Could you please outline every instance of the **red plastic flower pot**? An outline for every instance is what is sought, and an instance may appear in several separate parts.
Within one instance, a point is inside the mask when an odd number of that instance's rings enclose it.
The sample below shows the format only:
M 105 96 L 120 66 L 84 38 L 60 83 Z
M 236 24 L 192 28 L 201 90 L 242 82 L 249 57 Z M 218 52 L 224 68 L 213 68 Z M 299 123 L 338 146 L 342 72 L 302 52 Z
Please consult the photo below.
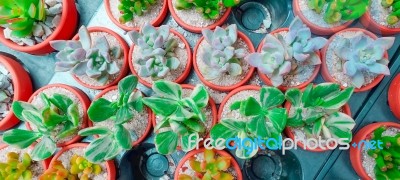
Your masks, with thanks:
M 361 24 L 369 30 L 377 34 L 380 34 L 385 36 L 388 35 L 394 35 L 400 33 L 400 28 L 390 28 L 385 26 L 378 23 L 373 19 L 372 19 L 371 15 L 369 11 L 367 11 L 360 19 Z
M 70 86 L 62 84 L 52 84 L 43 87 L 38 90 L 29 98 L 28 102 L 31 103 L 35 98 L 39 96 L 41 92 L 47 89 L 57 87 L 55 88 L 60 88 L 65 89 L 69 91 L 75 95 L 79 100 L 79 103 L 81 103 L 83 110 L 84 114 L 80 128 L 81 129 L 83 129 L 87 127 L 88 118 L 87 114 L 87 110 L 91 102 L 90 100 L 84 92 L 77 88 Z M 78 135 L 76 135 L 70 140 L 66 142 L 57 144 L 57 147 L 63 147 L 76 142 L 81 141 L 82 137 Z M 33 130 L 28 122 L 25 122 L 26 128 L 29 130 Z
M 319 35 L 328 36 L 345 29 L 350 26 L 353 22 L 354 21 L 350 21 L 338 26 L 333 27 L 331 28 L 321 27 L 315 24 L 304 16 L 302 13 L 301 8 L 300 10 L 299 0 L 293 0 L 293 5 L 292 3 L 293 9 L 293 13 L 294 11 L 295 16 L 297 16 L 311 29 L 312 33 Z
M 50 53 L 55 50 L 50 46 L 50 41 L 59 40 L 67 40 L 71 38 L 74 34 L 76 30 L 78 23 L 78 15 L 76 7 L 74 0 L 63 0 L 62 5 L 62 13 L 60 23 L 51 35 L 47 39 L 40 43 L 33 46 L 21 46 L 8 39 L 6 39 L 3 32 L 4 28 L 0 27 L 0 42 L 8 47 L 17 51 L 23 52 L 36 55 L 42 55 Z
M 354 143 L 358 144 L 359 142 L 363 140 L 367 140 L 371 138 L 370 136 L 374 131 L 376 129 L 382 126 L 391 127 L 392 127 L 400 129 L 400 124 L 391 122 L 383 122 L 379 123 L 375 123 L 367 125 L 357 132 L 357 134 L 355 135 L 351 144 Z M 351 164 L 353 168 L 360 177 L 361 179 L 368 180 L 373 180 L 371 179 L 373 178 L 369 177 L 362 164 L 362 151 L 363 147 L 355 147 L 351 146 L 350 149 L 350 158 Z
M 226 8 L 226 10 L 222 16 L 213 24 L 210 25 L 206 27 L 195 27 L 186 23 L 181 19 L 179 17 L 176 13 L 174 8 L 173 5 L 172 0 L 168 0 L 168 4 L 169 10 L 171 13 L 171 15 L 176 22 L 183 28 L 191 32 L 196 33 L 202 33 L 200 32 L 204 29 L 214 29 L 218 26 L 220 26 L 225 23 L 229 16 L 231 11 L 231 8 Z
M 323 149 L 319 147 L 318 147 L 314 149 L 307 148 L 306 150 L 304 144 L 300 141 L 298 141 L 297 144 L 297 146 L 305 150 L 313 152 L 322 152 L 329 151 L 329 149 L 327 148 Z M 287 137 L 288 137 L 294 141 L 295 141 L 295 136 L 293 132 L 291 127 L 287 126 L 284 131 Z M 347 104 L 345 104 L 342 108 L 343 113 L 344 113 L 351 117 L 351 113 L 350 106 Z M 287 101 L 284 105 L 288 113 L 290 112 L 291 104 L 291 103 Z
M 2 55 L 0 55 L 0 64 L 4 66 L 9 72 L 11 74 L 13 89 L 14 90 L 13 101 L 27 101 L 31 95 L 33 90 L 32 89 L 32 85 L 31 80 L 29 75 L 23 67 L 23 66 L 13 59 L 9 57 Z M 14 114 L 11 108 L 6 117 L 1 120 L 0 121 L 0 131 L 4 131 L 11 128 L 16 125 L 20 122 L 16 116 Z
M 388 92 L 388 101 L 390 109 L 394 115 L 397 119 L 400 119 L 400 75 L 397 75 L 393 80 L 391 84 L 390 85 Z
M 155 117 L 153 114 L 153 113 L 150 108 L 146 108 L 148 115 L 148 123 L 145 130 L 144 134 L 140 137 L 136 141 L 132 143 L 132 146 L 134 146 L 138 145 L 143 142 L 150 133 L 152 126 L 153 118 Z M 95 97 L 93 101 L 94 101 L 100 98 L 109 92 L 114 90 L 118 90 L 118 86 L 112 86 L 114 87 L 110 87 L 104 90 L 97 95 Z M 88 127 L 92 127 L 94 126 L 93 122 L 89 119 L 88 123 Z M 98 137 L 97 134 L 96 137 Z
M 325 47 L 322 49 L 321 54 L 322 58 L 321 59 L 322 61 L 321 74 L 324 80 L 328 82 L 338 83 L 338 81 L 331 76 L 328 69 L 326 61 L 326 57 L 328 49 L 330 44 L 338 34 L 346 32 L 359 31 L 363 32 L 364 34 L 369 36 L 373 39 L 377 39 L 378 37 L 374 34 L 366 30 L 358 28 L 349 28 L 339 32 L 331 37 Z M 356 88 L 355 87 L 354 92 L 360 92 L 369 91 L 380 83 L 384 77 L 384 75 L 378 75 L 372 82 L 360 88 Z M 388 58 L 388 53 L 386 52 L 384 56 L 387 60 Z M 345 87 L 341 85 L 341 88 L 344 89 Z
M 54 162 L 65 152 L 70 150 L 71 149 L 75 149 L 80 148 L 84 150 L 88 145 L 87 143 L 78 143 L 74 144 L 71 144 L 65 147 L 64 147 L 59 151 L 55 154 L 51 161 L 50 166 L 51 167 Z M 109 160 L 109 161 L 104 162 L 106 166 L 108 177 L 107 175 L 107 180 L 115 180 L 116 178 L 116 169 L 115 164 L 113 160 Z
M 178 32 L 176 30 L 170 29 L 170 33 L 171 33 L 179 38 L 185 45 L 186 50 L 187 54 L 188 57 L 187 62 L 185 69 L 181 75 L 175 80 L 172 82 L 178 83 L 178 84 L 183 82 L 189 75 L 191 70 L 192 64 L 192 54 L 190 46 L 186 39 Z M 129 52 L 129 66 L 132 73 L 133 74 L 139 78 L 139 82 L 144 85 L 150 88 L 152 87 L 152 84 L 148 82 L 141 77 L 140 77 L 138 73 L 135 69 L 134 66 L 133 57 L 133 53 L 135 45 L 133 44 L 130 49 Z
M 99 32 L 103 32 L 108 34 L 108 35 L 112 36 L 117 39 L 118 43 L 121 47 L 123 51 L 124 60 L 123 58 L 124 62 L 120 68 L 120 72 L 116 79 L 111 82 L 107 83 L 106 85 L 100 86 L 94 86 L 86 83 L 80 80 L 76 75 L 72 75 L 75 80 L 81 85 L 83 86 L 91 89 L 102 90 L 115 85 L 127 74 L 129 70 L 128 67 L 128 61 L 129 57 L 128 56 L 129 48 L 125 40 L 119 35 L 113 31 L 107 28 L 99 27 L 91 27 L 93 28 L 88 28 L 89 33 Z M 73 40 L 77 40 L 79 39 L 79 35 L 78 34 L 73 37 Z
M 278 87 L 280 90 L 285 91 L 291 88 L 297 88 L 301 89 L 304 88 L 312 82 L 317 76 L 320 70 L 321 66 L 322 65 L 316 65 L 314 70 L 310 78 L 306 81 L 298 85 L 293 87 L 289 87 L 285 86 L 282 85 Z M 261 80 L 266 84 L 270 86 L 273 86 L 271 81 L 269 77 L 261 72 L 262 71 L 258 70 L 258 74 Z M 287 28 L 283 28 L 275 30 L 269 34 L 274 34 L 279 33 L 285 31 L 289 31 L 289 29 Z M 265 38 L 260 44 L 257 51 L 260 52 L 262 51 L 262 48 L 265 43 Z M 321 55 L 319 51 L 316 52 L 320 58 L 322 60 Z
M 104 2 L 106 10 L 106 12 L 108 16 L 112 21 L 113 23 L 122 29 L 126 31 L 136 30 L 140 28 L 141 27 L 131 27 L 119 22 L 119 20 L 114 17 L 112 13 L 110 4 L 110 0 L 105 0 Z M 158 26 L 163 22 L 167 15 L 168 11 L 168 0 L 163 0 L 163 5 L 159 14 L 155 19 L 149 20 L 150 21 L 152 26 Z
M 200 45 L 204 39 L 204 35 L 197 43 L 194 50 L 193 57 L 193 63 L 194 69 L 197 75 L 202 82 L 202 83 L 211 88 L 218 91 L 230 91 L 239 87 L 243 85 L 249 81 L 253 75 L 255 68 L 251 67 L 243 79 L 239 82 L 233 85 L 229 86 L 222 86 L 214 84 L 209 81 L 206 80 L 201 73 L 197 64 L 197 52 Z M 250 39 L 243 33 L 239 31 L 238 32 L 238 38 L 242 39 L 246 44 L 250 52 L 248 53 L 252 53 L 256 51 Z
M 51 157 L 50 157 L 42 161 L 41 160 L 42 167 L 43 165 L 43 170 L 45 170 L 49 167 L 51 159 L 53 158 Z M 8 147 L 8 145 L 6 144 L 0 144 L 0 150 Z M 33 149 L 33 146 L 29 147 L 29 148 Z
M 213 150 L 215 153 L 222 157 L 230 157 L 231 159 L 231 166 L 235 171 L 237 175 L 237 179 L 239 180 L 243 180 L 243 176 L 241 170 L 241 168 L 232 155 L 227 152 L 223 150 Z M 180 176 L 179 172 L 184 164 L 191 158 L 198 154 L 202 153 L 206 150 L 203 148 L 202 148 L 195 150 L 191 151 L 184 156 L 180 161 L 176 168 L 174 175 L 174 180 L 178 180 L 179 174 Z

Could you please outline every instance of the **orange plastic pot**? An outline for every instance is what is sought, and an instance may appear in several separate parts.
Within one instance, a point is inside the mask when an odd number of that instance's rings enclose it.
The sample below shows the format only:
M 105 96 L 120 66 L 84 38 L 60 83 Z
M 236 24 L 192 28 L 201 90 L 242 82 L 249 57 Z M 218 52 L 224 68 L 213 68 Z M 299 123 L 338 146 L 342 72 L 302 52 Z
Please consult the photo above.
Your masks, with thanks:
M 62 88 L 67 90 L 74 94 L 79 99 L 79 103 L 81 103 L 83 110 L 84 114 L 80 128 L 81 129 L 83 129 L 87 127 L 88 117 L 86 112 L 91 102 L 90 100 L 84 92 L 77 88 L 70 86 L 62 84 L 52 84 L 43 87 L 38 90 L 32 95 L 28 101 L 30 104 L 34 99 L 35 97 L 39 97 L 40 93 L 45 90 L 49 88 L 57 87 L 58 88 Z M 79 141 L 83 138 L 82 137 L 78 135 L 77 135 L 68 141 L 63 143 L 59 143 L 58 142 L 57 147 L 63 147 Z M 29 123 L 25 122 L 26 127 L 28 130 L 32 130 L 32 129 Z
M 9 57 L 2 55 L 0 55 L 0 64 L 2 65 L 8 70 L 11 75 L 12 79 L 12 83 L 14 91 L 13 101 L 27 101 L 31 95 L 33 90 L 32 89 L 32 85 L 31 80 L 29 75 L 23 67 L 23 66 L 13 59 Z M 11 128 L 16 125 L 20 122 L 19 119 L 13 114 L 12 107 L 6 117 L 1 120 L 0 121 L 0 131 L 4 131 Z
M 128 61 L 129 57 L 128 56 L 129 48 L 127 44 L 123 38 L 119 35 L 113 31 L 107 28 L 99 27 L 91 27 L 93 28 L 88 28 L 89 33 L 98 32 L 104 32 L 116 38 L 123 51 L 124 61 L 120 69 L 120 72 L 116 79 L 103 86 L 95 86 L 88 84 L 85 83 L 79 79 L 76 75 L 72 75 L 75 80 L 81 85 L 83 86 L 91 89 L 102 90 L 115 85 L 128 73 Z M 78 34 L 73 37 L 73 40 L 77 40 L 79 39 L 79 35 Z
M 313 152 L 322 152 L 329 151 L 329 149 L 323 149 L 319 147 L 318 147 L 314 149 L 310 149 L 310 148 L 305 149 L 304 144 L 300 141 L 298 141 L 297 144 L 297 146 L 305 150 Z M 287 137 L 288 137 L 294 141 L 295 140 L 295 136 L 292 130 L 289 126 L 286 126 L 285 130 L 284 131 Z M 347 104 L 345 104 L 342 108 L 343 113 L 344 113 L 351 117 L 351 113 L 350 106 Z M 289 114 L 291 106 L 291 103 L 287 101 L 284 106 L 285 106 L 286 109 L 288 114 Z
M 49 167 L 51 159 L 53 158 L 51 157 L 48 158 L 42 161 L 41 162 L 42 165 L 44 170 L 45 170 Z M 6 144 L 0 144 L 0 150 L 5 148 L 9 146 Z M 34 146 L 32 146 L 28 148 L 34 149 L 33 148 Z
M 110 5 L 110 0 L 105 0 L 104 2 L 107 14 L 114 24 L 126 31 L 130 31 L 139 29 L 141 27 L 130 27 L 126 25 L 121 23 L 113 16 Z M 163 5 L 159 15 L 154 19 L 148 21 L 151 21 L 151 25 L 154 26 L 158 26 L 163 22 L 167 15 L 168 11 L 168 0 L 163 0 Z
M 62 148 L 62 149 L 55 154 L 51 161 L 50 166 L 51 167 L 54 162 L 65 152 L 71 149 L 75 149 L 79 148 L 84 149 L 89 145 L 86 143 L 75 143 L 77 144 L 72 144 Z M 107 175 L 107 180 L 115 180 L 116 178 L 116 169 L 115 164 L 113 160 L 109 160 L 109 161 L 104 162 L 106 166 L 108 177 Z
M 194 69 L 197 75 L 202 82 L 202 83 L 211 88 L 218 91 L 230 91 L 239 87 L 243 85 L 248 82 L 253 75 L 255 68 L 251 66 L 245 77 L 239 82 L 233 85 L 229 86 L 224 86 L 216 85 L 206 80 L 201 73 L 197 64 L 197 52 L 200 45 L 204 39 L 204 35 L 197 43 L 194 50 L 193 57 L 193 63 Z M 238 37 L 243 40 L 246 44 L 250 52 L 251 53 L 255 52 L 255 49 L 250 39 L 243 33 L 239 31 L 238 32 Z
M 297 16 L 311 29 L 312 33 L 319 35 L 328 36 L 345 29 L 350 26 L 353 22 L 354 21 L 350 21 L 345 23 L 341 25 L 330 28 L 321 27 L 315 24 L 304 16 L 302 13 L 301 8 L 300 10 L 299 0 L 293 0 L 293 5 L 292 3 L 293 9 L 293 13 L 294 11 L 295 16 Z
M 242 86 L 237 88 L 232 91 L 227 95 L 226 96 L 221 103 L 219 107 L 218 116 L 218 121 L 219 121 L 224 118 L 222 116 L 223 110 L 224 108 L 229 99 L 236 94 L 242 91 L 251 90 L 260 91 L 261 87 L 260 86 L 250 85 L 245 85 L 247 86 Z
M 382 25 L 378 23 L 373 19 L 372 19 L 371 15 L 369 11 L 367 11 L 360 19 L 361 24 L 369 30 L 377 34 L 385 35 L 394 35 L 400 33 L 400 28 L 390 28 L 386 26 Z
M 152 118 L 154 118 L 153 112 L 152 112 L 150 108 L 147 108 L 148 117 L 148 124 L 146 127 L 144 134 L 140 137 L 136 141 L 132 143 L 132 146 L 134 146 L 138 145 L 143 142 L 150 133 L 150 131 L 152 127 Z M 97 95 L 95 97 L 93 101 L 94 101 L 100 98 L 109 92 L 114 90 L 118 90 L 118 86 L 112 86 L 114 87 L 110 87 L 104 90 Z M 89 120 L 88 123 L 88 127 L 92 127 L 94 126 L 93 122 Z
M 179 25 L 183 28 L 191 32 L 196 33 L 201 33 L 203 29 L 214 29 L 218 26 L 220 26 L 225 23 L 229 16 L 231 11 L 231 8 L 226 8 L 226 9 L 225 13 L 221 16 L 219 20 L 218 20 L 213 24 L 210 25 L 206 27 L 195 27 L 186 23 L 181 19 L 179 17 L 176 13 L 175 10 L 173 6 L 172 0 L 168 0 L 169 11 L 170 11 L 173 18 L 177 23 Z
M 243 180 L 243 176 L 241 170 L 241 168 L 232 155 L 227 152 L 223 150 L 214 150 L 216 149 L 212 150 L 217 154 L 222 157 L 230 157 L 231 159 L 231 166 L 235 171 L 237 175 L 237 179 L 239 180 Z M 177 167 L 174 174 L 174 180 L 178 180 L 180 173 L 179 173 L 183 165 L 191 158 L 197 154 L 203 153 L 206 150 L 203 148 L 202 148 L 195 150 L 191 151 L 188 153 L 182 158 L 177 166 Z
M 388 94 L 388 101 L 390 109 L 394 115 L 397 119 L 400 119 L 400 75 L 397 75 L 393 80 L 389 87 Z
M 3 32 L 4 28 L 0 27 L 0 42 L 8 47 L 17 51 L 23 52 L 36 55 L 41 55 L 50 53 L 55 50 L 50 46 L 50 41 L 59 40 L 67 40 L 71 38 L 74 34 L 76 30 L 78 23 L 78 15 L 76 7 L 74 0 L 63 0 L 62 5 L 62 13 L 60 23 L 53 32 L 47 39 L 40 43 L 33 46 L 21 46 L 8 39 L 6 39 Z
M 291 88 L 297 88 L 301 89 L 304 88 L 312 82 L 317 76 L 320 70 L 321 66 L 322 65 L 316 65 L 315 69 L 314 69 L 313 73 L 310 78 L 306 81 L 298 85 L 293 87 L 289 87 L 285 86 L 282 85 L 278 87 L 280 90 L 285 91 Z M 268 77 L 268 76 L 263 73 L 259 70 L 258 69 L 258 74 L 262 81 L 266 84 L 273 87 L 272 82 Z M 283 31 L 289 31 L 289 29 L 287 28 L 280 28 L 282 29 L 278 29 L 270 33 L 270 34 L 274 34 L 279 33 Z M 265 38 L 260 44 L 257 51 L 260 52 L 262 51 L 262 48 L 265 43 Z M 321 60 L 321 55 L 319 51 L 316 51 Z
M 371 179 L 373 178 L 369 177 L 362 164 L 362 154 L 361 149 L 362 151 L 363 147 L 356 147 L 350 146 L 350 158 L 351 164 L 353 168 L 360 177 L 361 179 L 368 180 L 373 180 Z M 355 143 L 359 144 L 360 141 L 369 139 L 371 138 L 370 136 L 373 131 L 381 126 L 392 127 L 400 129 L 400 124 L 391 122 L 383 122 L 379 123 L 376 123 L 370 124 L 364 127 L 355 135 L 351 144 Z
M 175 30 L 171 29 L 170 28 L 170 33 L 171 33 L 178 37 L 185 45 L 186 50 L 188 58 L 187 61 L 186 67 L 182 74 L 175 80 L 172 82 L 178 83 L 178 84 L 183 82 L 188 76 L 190 74 L 192 63 L 192 54 L 189 43 L 187 41 L 180 33 Z M 144 85 L 150 88 L 152 87 L 152 84 L 146 81 L 141 77 L 139 75 L 136 71 L 134 67 L 134 63 L 132 58 L 135 45 L 133 44 L 130 49 L 129 52 L 129 66 L 132 73 L 133 74 L 139 78 L 139 82 Z
M 374 34 L 366 30 L 358 28 L 350 28 L 339 32 L 331 37 L 326 45 L 322 50 L 321 52 L 322 58 L 321 57 L 322 63 L 321 74 L 324 80 L 328 82 L 338 83 L 341 84 L 330 75 L 326 62 L 326 55 L 330 44 L 337 35 L 345 32 L 360 31 L 367 35 L 373 39 L 377 39 L 378 37 Z M 370 90 L 379 84 L 384 77 L 384 75 L 378 75 L 371 83 L 364 86 L 360 88 L 356 88 L 355 87 L 354 92 L 362 92 Z M 387 60 L 388 58 L 388 53 L 386 52 L 384 56 Z M 344 89 L 345 87 L 341 85 L 341 88 Z

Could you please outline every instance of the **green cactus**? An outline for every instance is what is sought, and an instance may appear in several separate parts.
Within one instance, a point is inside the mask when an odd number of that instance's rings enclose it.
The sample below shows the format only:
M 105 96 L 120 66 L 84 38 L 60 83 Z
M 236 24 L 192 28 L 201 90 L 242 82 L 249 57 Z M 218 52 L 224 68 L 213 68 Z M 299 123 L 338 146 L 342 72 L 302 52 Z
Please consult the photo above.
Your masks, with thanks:
M 30 156 L 26 153 L 22 154 L 22 159 L 23 160 L 19 161 L 19 156 L 21 155 L 15 152 L 10 152 L 6 154 L 7 158 L 7 162 L 0 162 L 0 179 L 17 179 L 28 180 L 32 179 L 32 174 L 31 170 L 29 170 L 30 165 L 31 167 L 32 160 Z
M 134 16 L 141 16 L 145 13 L 146 13 L 150 6 L 154 5 L 156 2 L 156 0 L 119 0 L 120 2 L 119 6 L 118 7 L 119 10 L 122 15 L 119 19 L 120 23 L 125 23 L 134 19 Z
M 0 25 L 6 25 L 12 30 L 11 35 L 22 38 L 31 35 L 33 30 L 34 22 L 39 21 L 44 21 L 46 17 L 45 5 L 44 0 L 0 0 Z
M 381 135 L 388 129 L 384 126 L 381 126 L 374 131 L 371 136 L 371 141 L 383 141 L 383 149 L 370 149 L 366 152 L 370 157 L 374 158 L 376 162 L 375 170 L 376 180 L 380 180 L 399 179 L 400 177 L 400 133 L 394 136 L 385 136 Z
M 202 13 L 204 18 L 209 19 L 218 19 L 220 16 L 220 10 L 224 7 L 232 7 L 240 3 L 240 0 L 177 0 L 175 6 L 178 10 L 183 10 L 192 8 L 196 8 L 197 12 Z
M 393 25 L 399 22 L 400 14 L 400 0 L 382 0 L 381 5 L 385 8 L 390 8 L 392 12 L 391 13 L 387 18 L 387 23 L 391 25 Z

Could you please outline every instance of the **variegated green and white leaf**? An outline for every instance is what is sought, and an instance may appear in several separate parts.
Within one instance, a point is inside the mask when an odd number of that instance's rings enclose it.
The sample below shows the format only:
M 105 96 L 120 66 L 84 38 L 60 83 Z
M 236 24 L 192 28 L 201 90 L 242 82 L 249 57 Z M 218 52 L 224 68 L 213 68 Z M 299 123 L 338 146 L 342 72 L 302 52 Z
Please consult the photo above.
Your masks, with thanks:
M 195 149 L 198 144 L 199 134 L 196 132 L 192 132 L 194 133 L 190 133 L 184 136 L 181 136 L 181 145 L 182 151 L 187 152 L 192 150 Z
M 153 91 L 157 94 L 157 96 L 175 100 L 180 100 L 182 97 L 182 87 L 178 84 L 176 83 L 163 80 L 155 81 L 152 87 Z
M 49 137 L 48 136 L 44 136 L 38 144 L 36 144 L 32 152 L 31 153 L 32 159 L 36 161 L 41 161 L 46 159 L 53 155 L 57 149 L 56 143 Z
M 301 99 L 302 97 L 302 93 L 299 89 L 295 88 L 287 90 L 285 96 L 287 100 L 291 103 L 293 107 L 300 107 L 302 103 Z
M 285 97 L 284 95 L 278 88 L 274 87 L 262 87 L 260 91 L 260 99 L 263 109 L 268 109 L 272 107 L 276 107 L 281 106 L 284 101 L 285 101 Z
M 207 106 L 209 100 L 209 96 L 207 91 L 205 87 L 202 85 L 197 85 L 194 89 L 192 93 L 191 94 L 190 98 L 194 101 L 199 108 L 203 108 Z
M 156 134 L 154 140 L 157 151 L 161 154 L 166 155 L 170 154 L 176 151 L 176 150 L 178 143 L 178 134 L 172 131 L 167 131 L 165 132 L 164 132 Z

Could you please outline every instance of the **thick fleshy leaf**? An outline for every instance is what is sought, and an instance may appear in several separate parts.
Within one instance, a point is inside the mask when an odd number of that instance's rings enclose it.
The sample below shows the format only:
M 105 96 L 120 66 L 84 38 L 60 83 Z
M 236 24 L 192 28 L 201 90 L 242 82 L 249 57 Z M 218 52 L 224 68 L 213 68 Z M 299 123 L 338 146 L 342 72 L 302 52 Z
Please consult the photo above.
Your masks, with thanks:
M 100 135 L 104 135 L 112 133 L 112 131 L 111 131 L 106 127 L 101 127 L 93 126 L 95 127 L 91 127 L 83 129 L 78 132 L 78 135 L 83 136 Z
M 245 61 L 251 65 L 251 66 L 256 67 L 260 67 L 262 65 L 262 61 L 263 55 L 259 53 L 253 53 L 245 57 Z
M 282 108 L 276 108 L 269 111 L 268 112 L 268 116 L 267 114 L 268 119 L 272 122 L 273 130 L 275 130 L 275 132 L 279 133 L 281 133 L 284 129 L 286 125 L 287 119 L 286 109 Z M 270 130 L 273 134 L 274 132 L 274 131 Z
M 322 129 L 324 125 L 325 120 L 324 119 L 320 119 L 316 121 L 313 126 L 312 130 L 312 134 L 315 136 L 320 136 Z
M 368 66 L 370 72 L 377 74 L 390 75 L 390 71 L 387 65 L 382 64 L 378 63 L 375 63 Z
M 219 122 L 223 125 L 228 128 L 232 130 L 237 131 L 245 130 L 246 128 L 246 122 L 232 119 L 223 119 Z
M 182 88 L 180 85 L 173 82 L 166 81 L 162 80 L 159 80 L 154 83 L 152 87 L 153 91 L 160 97 L 169 98 L 169 99 L 178 100 L 182 98 Z
M 44 136 L 38 144 L 36 144 L 32 152 L 31 151 L 31 156 L 33 160 L 38 161 L 44 160 L 48 158 L 52 155 L 54 154 L 57 149 L 56 143 L 50 138 L 46 136 Z
M 89 32 L 85 26 L 81 26 L 81 27 L 78 32 L 80 41 L 83 48 L 87 50 L 88 49 L 90 49 L 92 43 L 91 38 Z
M 124 149 L 128 150 L 131 149 L 132 145 L 132 140 L 130 134 L 130 132 L 121 125 L 116 125 L 115 136 L 115 138 L 119 145 L 120 146 Z
M 146 97 L 148 98 L 143 98 L 143 103 L 153 110 L 153 112 L 157 115 L 161 115 L 166 117 L 170 115 L 174 112 L 175 112 L 178 106 L 178 105 L 177 101 L 173 100 L 155 97 Z
M 285 98 L 292 104 L 292 106 L 296 107 L 300 107 L 302 103 L 301 99 L 302 97 L 302 93 L 299 89 L 295 88 L 290 88 L 292 89 L 287 90 L 285 94 Z
M 128 94 L 132 93 L 135 89 L 137 85 L 138 81 L 138 78 L 136 76 L 130 75 L 121 80 L 118 84 L 119 95 L 120 94 Z
M 185 98 L 184 100 L 183 98 L 183 102 L 186 107 L 190 108 L 191 112 L 193 112 L 194 117 L 195 116 L 199 119 L 204 122 L 206 121 L 206 117 L 204 113 L 202 112 L 201 108 L 199 108 L 193 100 L 189 98 Z
M 252 117 L 248 124 L 248 128 L 250 132 L 251 132 L 257 136 L 259 136 L 264 139 L 265 139 L 272 136 L 271 135 L 270 129 L 267 129 L 266 120 L 267 119 L 263 116 L 262 115 L 258 116 Z
M 352 77 L 351 78 L 353 86 L 357 88 L 361 88 L 364 84 L 365 83 L 365 79 L 363 74 L 364 73 L 358 72 Z
M 319 98 L 323 98 L 323 99 L 339 93 L 340 89 L 340 85 L 335 83 L 322 83 L 320 84 L 319 84 L 314 87 L 313 87 L 311 96 L 315 99 Z
M 133 110 L 130 109 L 129 106 L 123 106 L 121 107 L 117 110 L 116 115 L 115 124 L 119 124 L 120 125 L 125 123 L 129 121 L 134 117 L 134 113 Z
M 190 133 L 184 136 L 181 136 L 181 145 L 182 151 L 187 152 L 191 151 L 191 150 L 195 149 L 198 144 L 199 134 L 196 132 L 192 132 L 194 133 Z
M 193 131 L 202 133 L 205 132 L 206 128 L 204 124 L 201 122 L 195 119 L 189 119 L 182 122 L 186 125 L 185 126 L 189 128 Z
M 93 102 L 90 106 L 88 110 L 88 115 L 91 121 L 92 120 L 94 122 L 100 122 L 108 119 L 114 115 L 116 114 L 117 110 L 112 104 L 111 102 L 103 98 L 101 98 L 94 101 Z
M 283 93 L 277 88 L 273 87 L 263 87 L 260 91 L 260 99 L 263 109 L 267 109 L 273 107 L 281 106 L 284 101 L 285 101 L 285 97 Z
M 238 148 L 235 153 L 236 156 L 241 159 L 248 159 L 254 156 L 258 151 L 258 147 L 252 148 L 245 148 L 241 147 L 243 148 Z M 238 134 L 238 138 L 242 139 L 249 138 L 246 134 L 245 132 L 241 132 Z M 244 144 L 248 147 L 252 147 L 251 144 Z
M 105 157 L 104 156 L 104 161 L 112 160 L 117 156 L 120 154 L 123 149 L 121 147 L 116 141 L 112 141 L 112 142 L 109 146 L 108 152 L 107 153 Z
M 349 116 L 343 113 L 339 112 L 336 112 L 332 114 L 327 119 L 325 123 L 325 126 L 329 127 L 327 128 L 334 127 L 338 128 L 344 131 L 350 131 L 353 129 L 355 125 L 355 121 Z
M 73 126 L 77 127 L 79 125 L 79 121 L 80 121 L 78 105 L 75 103 L 71 105 L 70 105 L 67 110 L 67 115 L 69 120 L 73 125 Z
M 245 116 L 252 116 L 257 115 L 261 113 L 262 113 L 262 108 L 258 101 L 255 98 L 251 97 L 250 97 L 246 100 L 241 102 L 240 111 L 241 114 Z
M 170 127 L 172 130 L 174 132 L 179 135 L 185 135 L 189 132 L 187 128 L 180 122 L 172 120 L 170 120 L 169 123 Z
M 225 145 L 225 141 L 229 139 L 229 138 L 233 138 L 237 136 L 239 131 L 237 131 L 226 126 L 222 124 L 217 124 L 211 129 L 210 133 L 210 137 L 214 140 L 214 144 L 219 138 L 226 140 L 220 143 L 223 143 L 216 146 L 220 146 Z
M 203 108 L 207 106 L 209 100 L 209 96 L 207 91 L 205 87 L 202 85 L 196 85 L 196 86 L 192 92 L 190 96 L 190 97 L 196 104 L 199 108 Z
M 99 163 L 103 162 L 105 157 L 107 156 L 108 152 L 111 147 L 110 146 L 113 142 L 112 136 L 108 136 L 108 135 L 96 139 L 93 141 L 86 147 L 84 155 L 87 160 L 93 163 Z
M 13 102 L 12 106 L 13 112 L 16 117 L 22 121 L 25 121 L 24 117 L 22 116 L 22 112 L 25 110 L 30 110 L 37 111 L 37 109 L 32 105 L 28 103 L 20 101 L 16 101 L 14 102 Z
M 168 115 L 169 119 L 177 121 L 183 121 L 191 118 L 196 117 L 196 114 L 193 113 L 189 111 L 185 108 L 181 106 L 177 106 L 179 107 L 175 109 L 177 110 L 169 116 Z
M 157 151 L 161 154 L 166 155 L 170 154 L 176 151 L 176 150 L 178 143 L 178 134 L 175 133 L 171 131 L 168 131 L 164 132 L 156 134 L 154 140 Z
M 71 122 L 66 122 L 64 125 L 63 129 L 60 132 L 56 137 L 56 138 L 61 139 L 65 138 L 69 136 L 71 136 L 77 133 L 78 131 L 78 127 L 73 125 Z
M 293 115 L 289 117 L 288 117 L 286 126 L 295 127 L 303 127 L 304 125 L 304 124 L 301 113 L 302 113 L 302 112 L 301 108 L 300 110 L 296 110 L 294 114 L 295 115 Z
M 339 93 L 335 95 L 325 99 L 323 103 L 320 106 L 326 109 L 338 109 L 347 103 L 351 97 L 352 93 L 353 95 L 354 88 L 347 88 L 345 89 Z
M 2 139 L 5 143 L 19 148 L 22 149 L 24 149 L 28 147 L 38 139 L 43 135 L 40 133 L 26 130 L 18 129 L 14 129 L 4 132 Z
M 47 129 L 44 124 L 44 121 L 42 117 L 41 113 L 38 112 L 33 110 L 24 110 L 22 113 L 22 115 L 26 122 L 28 122 L 36 126 L 39 130 L 39 131 L 43 131 L 43 130 Z

